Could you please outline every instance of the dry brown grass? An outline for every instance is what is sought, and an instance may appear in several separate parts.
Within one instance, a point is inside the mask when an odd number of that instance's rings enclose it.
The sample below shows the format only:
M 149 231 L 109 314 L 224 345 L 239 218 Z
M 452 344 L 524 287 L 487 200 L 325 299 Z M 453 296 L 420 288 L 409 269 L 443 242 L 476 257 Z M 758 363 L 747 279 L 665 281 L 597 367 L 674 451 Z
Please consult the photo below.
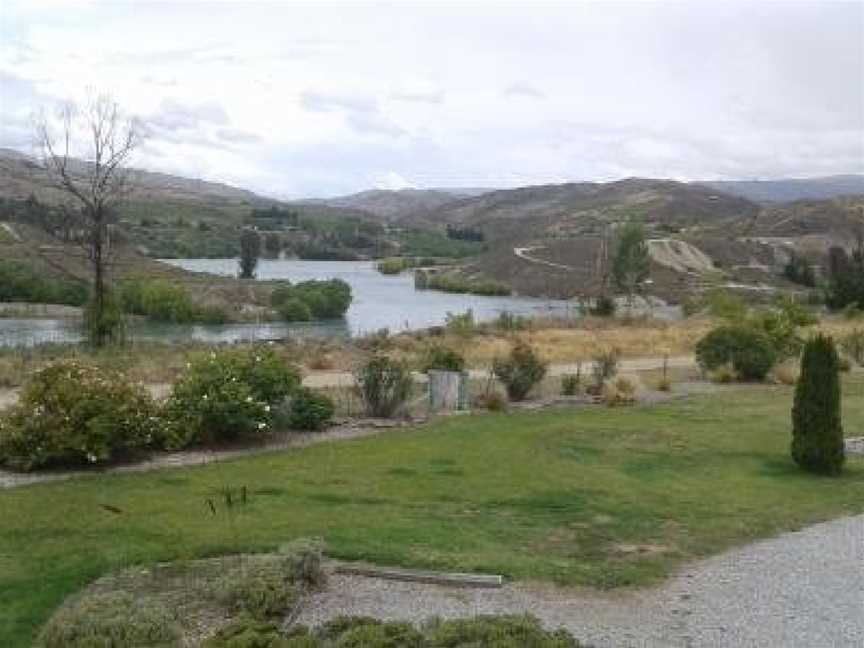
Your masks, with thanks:
M 795 385 L 798 381 L 801 372 L 800 365 L 796 360 L 787 360 L 774 367 L 772 374 L 776 381 L 785 385 Z
M 533 320 L 529 330 L 514 332 L 498 331 L 488 328 L 468 336 L 447 333 L 438 337 L 417 333 L 391 337 L 380 344 L 380 349 L 416 368 L 431 342 L 446 344 L 464 355 L 470 368 L 489 367 L 494 359 L 508 354 L 516 337 L 524 339 L 536 347 L 542 358 L 551 363 L 573 363 L 581 360 L 587 363 L 602 349 L 617 348 L 623 358 L 675 356 L 691 354 L 697 341 L 718 322 L 699 317 L 677 322 L 653 320 L 635 320 L 628 322 L 590 318 L 579 320 Z M 88 351 L 85 347 L 48 345 L 34 349 L 0 349 L 0 388 L 16 388 L 34 371 L 52 360 L 74 357 L 125 372 L 134 380 L 146 383 L 171 383 L 181 373 L 190 355 L 211 349 L 207 344 L 190 342 L 182 344 L 143 343 L 97 352 Z M 366 341 L 341 339 L 317 340 L 311 339 L 274 343 L 274 350 L 287 361 L 298 364 L 308 371 L 350 371 L 377 348 Z M 805 336 L 819 330 L 838 339 L 861 326 L 861 322 L 831 316 L 803 332 Z M 653 375 L 651 385 L 660 379 Z M 673 383 L 681 377 L 671 376 Z
M 665 355 L 686 355 L 692 353 L 695 343 L 713 326 L 709 320 L 689 320 L 682 322 L 639 321 L 632 324 L 586 320 L 585 326 L 577 328 L 541 328 L 513 334 L 497 333 L 476 336 L 468 340 L 455 336 L 446 336 L 446 342 L 464 354 L 470 366 L 488 366 L 493 359 L 508 353 L 514 336 L 520 336 L 536 347 L 542 358 L 551 362 L 572 362 L 589 359 L 602 349 L 617 348 L 623 357 L 651 357 Z

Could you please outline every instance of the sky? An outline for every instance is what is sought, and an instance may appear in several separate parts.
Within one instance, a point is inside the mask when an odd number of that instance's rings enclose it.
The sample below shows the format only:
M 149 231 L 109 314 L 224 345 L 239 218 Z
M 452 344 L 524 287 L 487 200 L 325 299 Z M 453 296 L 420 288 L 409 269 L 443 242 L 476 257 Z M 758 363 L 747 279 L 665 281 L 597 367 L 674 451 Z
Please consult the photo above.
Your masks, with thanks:
M 680 179 L 764 179 L 864 172 L 864 2 L 721 2 L 717 1 L 518 3 L 465 2 L 451 3 L 132 2 L 0 1 L 0 146 L 32 151 L 33 115 L 68 101 L 84 102 L 88 92 L 110 93 L 147 134 L 133 161 L 137 167 L 228 183 L 280 198 L 340 195 L 371 188 L 504 187 L 572 181 L 603 181 L 635 176 Z

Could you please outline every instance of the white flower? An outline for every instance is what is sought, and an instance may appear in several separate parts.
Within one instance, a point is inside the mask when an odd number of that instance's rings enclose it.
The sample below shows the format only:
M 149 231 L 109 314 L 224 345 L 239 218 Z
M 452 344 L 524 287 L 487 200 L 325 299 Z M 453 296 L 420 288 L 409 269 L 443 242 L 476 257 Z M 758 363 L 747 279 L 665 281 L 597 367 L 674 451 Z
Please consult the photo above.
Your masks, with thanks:
M 269 405 L 265 405 L 264 407 L 264 411 L 266 412 L 270 412 L 270 408 L 271 409 Z
M 97 459 L 96 455 L 95 455 L 91 453 L 87 453 L 87 458 L 91 463 L 95 463 Z
M 203 400 L 207 400 L 208 399 L 208 395 L 206 394 L 203 395 Z
M 266 428 L 266 423 L 264 422 L 259 422 L 257 426 L 259 430 L 262 429 Z
M 250 396 L 247 396 L 246 401 L 247 402 L 252 402 L 253 400 L 254 399 Z

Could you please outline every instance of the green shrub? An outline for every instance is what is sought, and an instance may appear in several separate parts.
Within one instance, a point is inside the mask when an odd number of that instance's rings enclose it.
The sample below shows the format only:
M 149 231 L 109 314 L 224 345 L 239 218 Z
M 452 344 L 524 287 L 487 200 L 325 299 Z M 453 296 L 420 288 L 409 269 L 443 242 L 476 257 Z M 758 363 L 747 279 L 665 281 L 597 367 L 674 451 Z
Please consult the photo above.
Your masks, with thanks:
M 141 296 L 141 307 L 144 315 L 156 321 L 179 323 L 189 323 L 195 319 L 195 307 L 189 295 L 185 289 L 179 286 L 173 285 L 165 281 L 148 281 L 144 285 Z
M 739 297 L 725 290 L 718 289 L 712 291 L 707 295 L 705 300 L 707 304 L 709 314 L 714 317 L 725 320 L 733 324 L 740 323 L 748 316 L 748 307 Z
M 257 622 L 247 617 L 233 623 L 204 644 L 204 648 L 580 648 L 580 644 L 566 630 L 546 631 L 535 617 L 528 615 L 501 615 L 442 621 L 438 620 L 427 624 L 420 630 L 405 622 L 388 622 L 365 616 L 337 616 L 311 632 L 301 625 L 282 634 L 273 624 Z
M 713 329 L 696 344 L 696 358 L 701 368 L 706 371 L 714 371 L 725 365 L 731 365 L 739 377 L 744 380 L 763 380 L 777 360 L 777 354 L 771 340 L 763 333 L 748 326 L 727 325 Z
M 146 390 L 129 382 L 123 375 L 70 360 L 54 363 L 36 372 L 23 387 L 18 403 L 0 419 L 0 462 L 19 469 L 29 470 L 49 465 L 72 465 L 105 463 L 122 453 L 155 446 L 161 444 L 161 431 L 155 405 Z
M 185 287 L 162 280 L 136 280 L 128 280 L 121 285 L 119 294 L 124 312 L 144 316 L 153 321 L 183 324 L 193 323 L 220 324 L 227 321 L 227 314 L 224 308 L 215 305 L 203 306 L 196 305 Z
M 605 295 L 602 295 L 596 299 L 594 303 L 589 307 L 588 312 L 591 315 L 598 317 L 613 317 L 617 309 L 617 304 L 613 298 Z
M 258 620 L 248 614 L 244 614 L 226 626 L 222 628 L 212 637 L 206 640 L 201 644 L 202 648 L 292 648 L 298 644 L 292 643 L 282 634 L 277 625 L 271 622 Z M 316 642 L 307 645 L 311 648 L 316 648 L 320 645 Z
M 472 648 L 476 647 L 489 648 L 579 648 L 580 644 L 567 631 L 559 630 L 550 632 L 545 630 L 535 617 L 528 615 L 490 615 L 442 622 L 428 634 L 428 646 L 438 648 Z
M 332 279 L 324 281 L 313 280 L 299 283 L 294 286 L 297 296 L 309 306 L 314 317 L 318 319 L 331 319 L 343 317 L 351 304 L 352 298 L 351 288 L 346 282 L 339 279 Z
M 304 321 L 309 321 L 313 319 L 312 312 L 308 305 L 299 298 L 289 298 L 282 303 L 278 308 L 279 315 L 287 322 Z
M 337 640 L 344 634 L 359 628 L 380 623 L 378 619 L 372 617 L 356 615 L 339 615 L 327 621 L 318 628 L 315 633 L 317 636 L 326 641 L 333 641 Z
M 126 593 L 105 593 L 91 596 L 63 606 L 53 616 L 41 631 L 37 640 L 38 648 L 132 648 L 142 646 L 171 646 L 180 644 L 180 633 L 173 614 L 160 602 L 141 596 L 134 597 Z
M 84 308 L 83 319 L 83 327 L 89 341 L 93 346 L 100 347 L 106 344 L 122 344 L 126 338 L 126 319 L 124 315 L 121 303 L 112 290 L 106 290 L 103 296 L 102 307 L 100 311 L 97 307 L 97 300 L 93 295 Z
M 256 561 L 229 571 L 216 586 L 215 596 L 220 602 L 233 611 L 244 613 L 257 620 L 263 620 L 286 615 L 299 604 L 301 597 L 301 588 L 293 583 L 287 570 L 280 562 L 260 562 Z
M 302 430 L 318 431 L 324 428 L 331 420 L 335 412 L 334 401 L 324 394 L 316 392 L 308 388 L 302 387 L 295 391 L 291 398 L 288 417 L 288 425 L 292 428 Z
M 561 377 L 561 394 L 565 396 L 574 396 L 579 393 L 581 386 L 581 376 L 577 374 L 566 374 Z
M 445 326 L 448 331 L 463 337 L 468 337 L 476 331 L 476 323 L 472 309 L 468 309 L 463 313 L 452 313 L 448 311 L 445 316 Z
M 364 404 L 368 415 L 377 418 L 388 418 L 394 415 L 407 399 L 410 394 L 413 381 L 410 373 L 404 364 L 393 360 L 383 355 L 375 355 L 366 363 L 359 368 L 354 374 L 357 392 Z
M 88 286 L 83 282 L 48 278 L 36 272 L 36 270 L 25 264 L 12 262 L 0 262 L 0 302 L 18 301 L 32 303 L 46 303 L 82 306 L 87 303 L 89 296 Z
M 764 344 L 753 343 L 742 348 L 736 353 L 733 359 L 732 366 L 739 378 L 746 381 L 750 380 L 763 381 L 776 362 L 777 356 L 772 347 Z
M 547 363 L 543 362 L 530 345 L 522 341 L 517 341 L 507 359 L 497 359 L 493 361 L 493 373 L 504 385 L 510 400 L 517 401 L 524 400 L 533 387 L 545 377 L 547 369 Z
M 827 337 L 818 334 L 805 345 L 801 368 L 801 374 L 796 389 L 792 413 L 793 431 L 791 454 L 796 463 L 807 471 L 835 475 L 841 471 L 844 460 L 844 444 L 841 417 L 841 396 L 839 372 L 839 359 L 833 341 Z
M 335 644 L 335 648 L 424 648 L 426 643 L 423 637 L 411 624 L 404 622 L 385 622 L 377 621 L 356 625 L 341 634 Z
M 502 282 L 491 279 L 468 277 L 458 272 L 441 272 L 437 273 L 415 273 L 415 287 L 423 289 L 433 289 L 451 293 L 470 294 L 488 296 L 506 296 L 511 294 L 511 288 Z
M 196 306 L 195 321 L 202 324 L 211 325 L 218 325 L 225 324 L 229 319 L 228 314 L 225 308 L 221 306 L 213 304 Z
M 279 550 L 286 570 L 292 583 L 299 585 L 307 589 L 322 587 L 326 581 L 326 575 L 322 567 L 324 544 L 320 538 L 301 538 L 281 546 Z
M 182 446 L 194 442 L 228 440 L 246 436 L 267 433 L 272 419 L 272 408 L 286 399 L 300 384 L 299 371 L 286 363 L 267 347 L 254 347 L 250 349 L 229 349 L 195 357 L 175 384 L 166 407 L 174 432 L 174 445 Z
M 383 259 L 376 264 L 376 268 L 379 273 L 386 275 L 397 275 L 407 268 L 409 264 L 406 264 L 405 258 L 397 257 L 392 257 Z
M 430 370 L 448 371 L 453 372 L 462 372 L 465 368 L 465 357 L 457 351 L 444 345 L 438 344 L 433 344 L 427 348 L 423 362 L 422 371 L 427 374 Z
M 270 303 L 272 307 L 277 308 L 286 301 L 293 296 L 291 281 L 282 281 L 277 284 L 270 293 Z
M 803 340 L 799 333 L 799 328 L 816 324 L 818 320 L 813 313 L 791 298 L 781 299 L 777 308 L 756 313 L 750 318 L 749 323 L 769 339 L 773 347 L 778 360 L 798 356 L 803 346 Z
M 303 282 L 293 285 L 286 283 L 279 286 L 271 292 L 271 304 L 287 321 L 306 321 L 312 319 L 331 319 L 343 317 L 347 311 L 352 301 L 351 287 L 339 278 L 325 281 L 313 280 Z

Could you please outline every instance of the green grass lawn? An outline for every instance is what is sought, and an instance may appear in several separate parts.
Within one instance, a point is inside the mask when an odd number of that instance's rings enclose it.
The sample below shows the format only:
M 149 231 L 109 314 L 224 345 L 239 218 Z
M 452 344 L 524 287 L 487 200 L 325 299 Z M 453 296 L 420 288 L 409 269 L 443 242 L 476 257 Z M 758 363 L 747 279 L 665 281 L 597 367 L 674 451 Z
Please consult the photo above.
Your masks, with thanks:
M 788 458 L 790 388 L 748 388 L 649 408 L 564 410 L 457 417 L 426 428 L 211 465 L 139 475 L 97 476 L 0 492 L 0 646 L 29 646 L 32 634 L 64 597 L 108 571 L 127 565 L 248 550 L 267 550 L 298 536 L 323 535 L 332 556 L 438 569 L 503 573 L 514 578 L 605 587 L 646 584 L 662 578 L 683 561 L 819 520 L 864 511 L 864 459 L 851 457 L 842 478 L 820 478 L 799 472 Z M 249 503 L 233 517 L 210 513 L 206 501 L 226 485 L 249 488 Z M 845 384 L 845 424 L 849 435 L 864 431 L 864 382 L 859 378 Z

